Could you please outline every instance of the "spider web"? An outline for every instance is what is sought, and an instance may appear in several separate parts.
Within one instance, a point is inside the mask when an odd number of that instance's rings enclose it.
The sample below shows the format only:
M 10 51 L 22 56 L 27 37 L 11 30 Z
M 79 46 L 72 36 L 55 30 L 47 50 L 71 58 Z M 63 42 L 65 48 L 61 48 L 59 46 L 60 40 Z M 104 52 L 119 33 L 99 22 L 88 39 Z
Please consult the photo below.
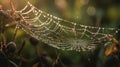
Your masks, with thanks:
M 42 41 L 47 44 L 56 48 L 64 50 L 71 50 L 80 51 L 78 52 L 83 51 L 92 50 L 96 48 L 97 44 L 95 43 L 98 43 L 100 41 L 106 41 L 108 40 L 107 37 L 108 34 L 112 35 L 112 34 L 117 32 L 115 28 L 106 28 L 100 27 L 88 26 L 76 23 L 77 22 L 71 22 L 57 17 L 49 14 L 43 11 L 42 11 L 34 6 L 30 3 L 28 2 L 26 6 L 21 10 L 15 12 L 21 17 L 19 18 L 22 18 L 21 22 L 18 23 L 19 26 L 26 32 L 33 37 L 41 41 Z

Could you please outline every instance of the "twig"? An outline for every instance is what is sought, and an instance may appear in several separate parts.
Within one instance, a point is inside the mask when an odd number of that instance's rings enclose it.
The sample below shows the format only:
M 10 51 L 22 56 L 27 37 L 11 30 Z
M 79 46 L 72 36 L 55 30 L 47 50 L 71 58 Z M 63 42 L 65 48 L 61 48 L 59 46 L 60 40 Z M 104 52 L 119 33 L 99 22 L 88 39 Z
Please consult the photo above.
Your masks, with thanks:
M 15 41 L 15 39 L 17 32 L 19 28 L 18 24 L 17 24 L 15 29 L 12 41 Z
M 10 1 L 10 5 L 13 12 L 16 10 L 14 4 L 15 4 L 13 0 L 8 0 Z
M 17 53 L 19 56 L 21 52 L 22 52 L 23 48 L 24 47 L 26 42 L 25 43 L 25 39 L 22 44 L 20 49 L 19 49 Z

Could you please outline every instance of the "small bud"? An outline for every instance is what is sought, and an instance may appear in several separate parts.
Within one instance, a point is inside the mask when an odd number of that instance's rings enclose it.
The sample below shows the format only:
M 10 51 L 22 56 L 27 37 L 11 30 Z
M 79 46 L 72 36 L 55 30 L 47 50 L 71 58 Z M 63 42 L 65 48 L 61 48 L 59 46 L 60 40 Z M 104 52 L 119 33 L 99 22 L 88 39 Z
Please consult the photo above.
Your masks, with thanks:
M 38 40 L 32 37 L 29 39 L 29 40 L 32 45 L 36 46 L 39 42 Z
M 9 42 L 7 45 L 6 52 L 9 53 L 14 53 L 16 49 L 16 44 L 13 42 Z

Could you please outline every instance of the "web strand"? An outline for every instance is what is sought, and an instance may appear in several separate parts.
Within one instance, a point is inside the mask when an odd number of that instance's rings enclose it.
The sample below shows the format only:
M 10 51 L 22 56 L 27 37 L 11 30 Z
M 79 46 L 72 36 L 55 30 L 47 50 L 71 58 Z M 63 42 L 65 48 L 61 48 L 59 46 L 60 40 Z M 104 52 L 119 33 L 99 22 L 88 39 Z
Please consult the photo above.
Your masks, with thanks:
M 57 17 L 49 14 L 45 12 L 42 11 L 34 6 L 28 2 L 26 6 L 21 10 L 20 11 L 16 11 L 16 12 L 20 17 L 21 19 L 22 17 L 22 22 L 20 22 L 18 23 L 21 28 L 26 32 L 33 37 L 35 37 L 35 38 L 44 42 L 47 44 L 59 49 L 66 50 L 71 50 L 82 51 L 93 50 L 97 45 L 92 42 L 96 42 L 95 41 L 94 39 L 99 40 L 107 40 L 107 36 L 108 34 L 112 35 L 114 34 L 110 32 L 115 32 L 115 33 L 117 32 L 115 28 L 106 28 L 100 27 L 88 26 L 80 24 L 78 24 L 75 22 L 71 22 Z

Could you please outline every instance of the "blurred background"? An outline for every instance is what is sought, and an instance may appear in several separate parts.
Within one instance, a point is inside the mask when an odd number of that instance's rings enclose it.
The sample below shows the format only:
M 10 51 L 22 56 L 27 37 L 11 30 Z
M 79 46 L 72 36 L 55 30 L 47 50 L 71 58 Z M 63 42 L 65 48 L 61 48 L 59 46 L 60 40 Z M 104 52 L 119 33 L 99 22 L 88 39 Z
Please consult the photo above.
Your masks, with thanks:
M 11 59 L 14 64 L 13 64 L 13 66 L 17 65 L 19 65 L 19 67 L 120 67 L 120 60 L 118 56 L 117 58 L 115 57 L 120 55 L 118 54 L 113 57 L 112 55 L 106 56 L 104 54 L 105 48 L 101 48 L 96 50 L 92 52 L 87 51 L 85 52 L 67 51 L 65 51 L 59 50 L 47 45 L 42 42 L 38 41 L 31 37 L 23 31 L 20 28 L 17 32 L 15 41 L 14 41 L 16 45 L 16 49 L 15 52 L 19 52 L 19 51 L 23 44 L 23 46 L 24 46 L 21 51 L 20 56 L 24 57 L 27 61 L 20 61 L 21 59 L 17 60 L 13 58 Z M 83 24 L 87 25 L 105 27 L 111 27 L 118 28 L 120 24 L 120 0 L 30 0 L 28 1 L 41 10 L 46 12 L 48 13 L 64 19 L 67 20 L 75 22 L 79 24 Z M 7 44 L 10 42 L 14 35 L 15 25 L 13 25 L 9 27 L 2 27 L 2 25 L 5 25 L 9 23 L 13 23 L 9 19 L 3 18 L 4 20 L 2 24 L 0 25 L 3 31 L 1 32 L 3 33 L 5 37 L 6 43 Z M 14 2 L 15 9 L 18 10 L 22 9 L 26 4 L 28 0 L 10 0 Z M 11 9 L 9 0 L 0 0 L 0 9 L 7 10 Z M 2 33 L 0 37 L 1 41 L 0 42 L 2 42 L 3 37 Z M 112 51 L 112 49 L 110 49 L 109 48 L 108 53 Z M 25 41 L 25 45 L 24 43 Z

